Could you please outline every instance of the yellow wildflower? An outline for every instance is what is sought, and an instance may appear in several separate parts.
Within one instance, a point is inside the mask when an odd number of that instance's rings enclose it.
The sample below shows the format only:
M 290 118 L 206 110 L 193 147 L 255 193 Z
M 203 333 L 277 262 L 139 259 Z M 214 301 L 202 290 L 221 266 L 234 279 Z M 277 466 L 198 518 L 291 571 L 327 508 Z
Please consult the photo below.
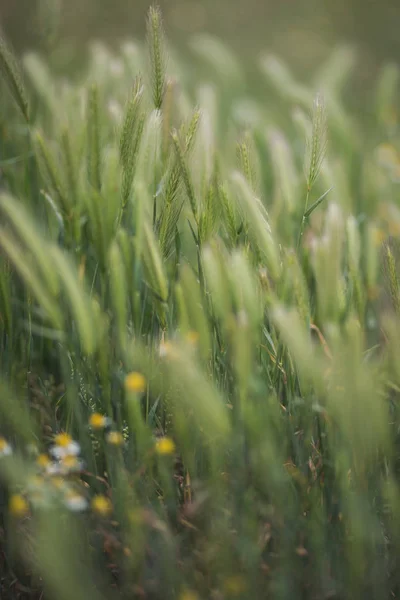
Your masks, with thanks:
M 47 454 L 42 453 L 40 454 L 39 454 L 36 460 L 37 465 L 44 469 L 47 468 L 51 461 L 51 460 Z
M 124 442 L 124 440 L 123 436 L 120 432 L 114 431 L 108 433 L 106 439 L 109 444 L 116 446 L 122 446 Z
M 74 512 L 79 512 L 83 511 L 87 508 L 88 504 L 86 498 L 77 492 L 73 490 L 69 490 L 65 496 L 64 501 L 67 508 Z
M 22 495 L 18 494 L 14 494 L 10 497 L 9 504 L 9 510 L 12 515 L 17 518 L 20 518 L 28 514 L 29 510 L 29 506 L 27 501 Z
M 125 381 L 125 389 L 130 392 L 139 393 L 143 393 L 146 388 L 146 379 L 141 373 L 137 372 L 131 372 L 126 376 Z
M 163 437 L 156 441 L 156 452 L 161 455 L 170 455 L 174 453 L 176 448 L 174 441 L 171 438 L 167 437 Z
M 95 430 L 99 430 L 104 428 L 108 425 L 110 424 L 110 419 L 99 413 L 95 412 L 90 416 L 89 420 L 89 424 L 91 428 Z
M 92 500 L 91 505 L 93 512 L 103 517 L 110 515 L 112 511 L 112 504 L 109 498 L 103 495 L 95 495 Z
M 69 446 L 72 442 L 73 441 L 70 435 L 64 432 L 57 434 L 54 438 L 55 445 L 65 448 Z
M 61 459 L 61 463 L 63 468 L 67 471 L 78 471 L 82 470 L 83 466 L 83 464 L 81 460 L 80 460 L 75 456 L 71 455 L 67 455 Z
M 69 434 L 63 432 L 54 436 L 54 441 L 55 445 L 50 449 L 50 453 L 54 458 L 59 459 L 63 458 L 68 455 L 78 455 L 80 451 L 80 446 L 77 442 L 73 440 Z

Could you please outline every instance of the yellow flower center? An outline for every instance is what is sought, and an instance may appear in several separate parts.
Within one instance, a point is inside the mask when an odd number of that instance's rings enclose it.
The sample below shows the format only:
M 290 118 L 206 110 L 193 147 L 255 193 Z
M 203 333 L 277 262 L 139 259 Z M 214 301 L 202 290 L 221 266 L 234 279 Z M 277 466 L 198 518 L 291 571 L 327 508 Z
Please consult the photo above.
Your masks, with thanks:
M 49 465 L 51 461 L 49 457 L 46 454 L 42 453 L 37 457 L 36 462 L 40 467 L 45 468 Z
M 125 380 L 125 387 L 127 391 L 137 393 L 143 393 L 146 388 L 146 380 L 144 376 L 140 373 L 136 372 L 132 372 L 128 374 Z
M 2 437 L 0 437 L 0 452 L 4 451 L 8 446 L 8 442 Z
M 106 418 L 102 415 L 101 414 L 96 412 L 97 413 L 94 413 L 90 416 L 89 421 L 90 426 L 94 429 L 103 429 L 106 423 Z
M 164 437 L 160 439 L 159 439 L 156 444 L 156 452 L 161 455 L 170 455 L 174 453 L 176 448 L 174 441 L 170 438 L 168 437 Z
M 109 515 L 112 511 L 112 504 L 110 500 L 106 496 L 102 495 L 96 495 L 92 500 L 91 505 L 93 512 L 99 515 L 104 517 Z
M 72 440 L 71 436 L 64 432 L 63 433 L 57 434 L 54 439 L 55 444 L 61 447 L 67 447 L 71 444 Z
M 121 433 L 120 432 L 112 431 L 114 432 L 110 432 L 107 436 L 107 442 L 112 445 L 119 446 L 123 445 L 124 441 L 124 439 Z
M 10 497 L 9 504 L 9 510 L 11 514 L 15 517 L 20 518 L 26 515 L 29 511 L 29 507 L 28 503 L 22 495 L 18 494 L 15 494 Z

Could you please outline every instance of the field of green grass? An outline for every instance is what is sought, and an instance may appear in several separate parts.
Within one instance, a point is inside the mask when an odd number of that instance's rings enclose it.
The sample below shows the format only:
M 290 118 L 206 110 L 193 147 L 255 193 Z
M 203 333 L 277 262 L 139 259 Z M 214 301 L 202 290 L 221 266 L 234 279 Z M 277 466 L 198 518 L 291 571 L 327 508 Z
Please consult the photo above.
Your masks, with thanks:
M 383 67 L 359 114 L 343 100 L 358 64 L 349 48 L 338 48 L 318 71 L 310 88 L 297 81 L 278 56 L 262 55 L 255 66 L 265 94 L 253 93 L 236 58 L 221 41 L 198 35 L 189 40 L 197 64 L 176 53 L 165 38 L 159 9 L 149 10 L 147 42 L 124 42 L 117 54 L 98 43 L 91 46 L 88 70 L 81 78 L 61 79 L 37 53 L 26 54 L 18 64 L 5 41 L 0 41 L 0 537 L 0 598 L 6 600 L 222 600 L 235 599 L 308 600 L 387 600 L 400 597 L 400 123 L 399 70 L 394 64 Z

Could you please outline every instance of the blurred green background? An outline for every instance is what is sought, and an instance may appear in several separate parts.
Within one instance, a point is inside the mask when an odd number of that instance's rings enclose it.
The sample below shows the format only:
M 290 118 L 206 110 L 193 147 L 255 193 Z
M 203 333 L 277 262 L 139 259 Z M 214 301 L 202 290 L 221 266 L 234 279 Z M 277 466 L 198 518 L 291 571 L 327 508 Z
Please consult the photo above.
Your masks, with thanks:
M 170 40 L 178 44 L 191 33 L 206 31 L 220 36 L 248 62 L 255 58 L 260 49 L 276 52 L 298 72 L 306 73 L 320 63 L 334 45 L 342 42 L 355 46 L 361 56 L 359 77 L 365 77 L 384 60 L 398 61 L 400 57 L 400 0 L 160 0 Z M 2 29 L 18 51 L 37 46 L 47 53 L 63 50 L 63 57 L 75 57 L 82 44 L 93 38 L 108 40 L 112 44 L 118 40 L 142 36 L 149 0 L 0 0 L 0 18 Z

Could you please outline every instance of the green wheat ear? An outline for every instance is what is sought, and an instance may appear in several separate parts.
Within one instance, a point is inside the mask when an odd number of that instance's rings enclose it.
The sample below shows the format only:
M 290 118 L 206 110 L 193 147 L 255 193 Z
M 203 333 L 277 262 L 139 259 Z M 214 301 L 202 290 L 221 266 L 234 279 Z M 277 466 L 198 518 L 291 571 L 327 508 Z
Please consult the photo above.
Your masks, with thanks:
M 182 147 L 182 143 L 180 138 L 176 130 L 171 132 L 171 137 L 173 144 L 176 156 L 180 170 L 182 179 L 186 190 L 186 192 L 195 221 L 197 222 L 197 202 L 191 176 Z
M 150 57 L 152 76 L 153 98 L 154 105 L 156 109 L 160 109 L 163 103 L 165 93 L 166 79 L 166 58 L 165 39 L 161 11 L 158 6 L 153 6 L 149 9 L 147 27 L 148 42 Z
M 135 80 L 130 100 L 127 104 L 120 137 L 119 147 L 120 159 L 123 170 L 123 175 L 122 192 L 124 205 L 126 204 L 131 190 L 134 174 L 137 155 L 144 126 L 144 116 L 140 110 L 144 90 L 141 77 L 139 75 Z
M 0 33 L 0 71 L 15 101 L 22 113 L 26 121 L 29 122 L 29 104 L 17 61 L 7 44 L 3 36 Z
M 143 95 L 143 85 L 141 77 L 139 76 L 135 79 L 131 96 L 127 104 L 121 132 L 119 149 L 120 151 L 120 157 L 123 167 L 127 168 L 132 159 L 132 152 L 134 147 L 135 129 L 137 125 L 138 115 L 141 102 Z
M 312 131 L 311 136 L 307 141 L 306 163 L 305 168 L 308 192 L 311 190 L 318 176 L 325 156 L 327 145 L 327 120 L 325 103 L 322 95 L 317 94 L 314 100 L 312 118 Z

